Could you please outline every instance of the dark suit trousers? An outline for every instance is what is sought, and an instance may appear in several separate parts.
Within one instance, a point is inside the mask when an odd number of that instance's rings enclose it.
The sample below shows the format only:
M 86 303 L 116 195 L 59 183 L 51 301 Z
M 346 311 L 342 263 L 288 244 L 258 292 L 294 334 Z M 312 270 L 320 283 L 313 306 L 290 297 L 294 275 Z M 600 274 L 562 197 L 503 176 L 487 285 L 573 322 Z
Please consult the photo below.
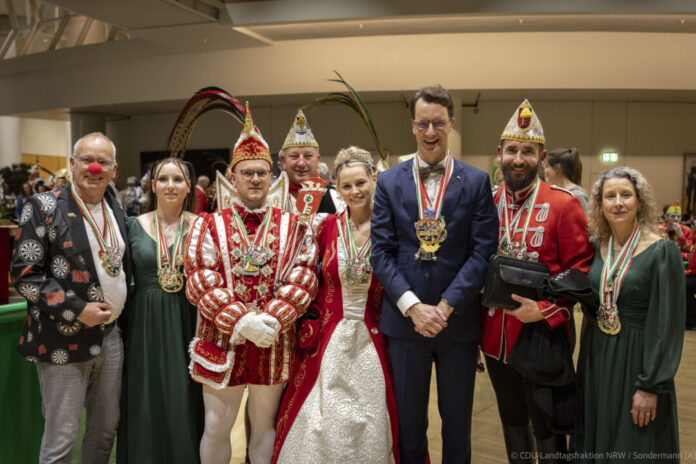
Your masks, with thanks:
M 389 337 L 389 347 L 393 373 L 399 423 L 399 451 L 402 464 L 425 464 L 428 452 L 427 441 L 428 409 L 432 363 L 435 362 L 439 413 L 442 420 L 443 464 L 466 463 L 471 462 L 471 425 L 477 354 L 477 341 L 461 342 L 441 341 L 424 337 L 410 338 Z

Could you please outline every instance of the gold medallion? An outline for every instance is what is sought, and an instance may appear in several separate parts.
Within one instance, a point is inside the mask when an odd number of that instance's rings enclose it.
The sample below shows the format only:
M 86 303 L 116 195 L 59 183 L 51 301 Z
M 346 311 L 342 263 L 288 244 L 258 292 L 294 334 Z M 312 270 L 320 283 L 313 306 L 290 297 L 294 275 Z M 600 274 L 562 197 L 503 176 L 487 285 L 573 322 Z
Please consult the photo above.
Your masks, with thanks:
M 166 267 L 161 267 L 158 272 L 158 279 L 160 287 L 166 292 L 171 293 L 179 292 L 184 287 L 184 276 L 179 270 Z
M 420 243 L 420 247 L 415 255 L 415 259 L 419 259 L 423 261 L 437 261 L 436 253 L 447 237 L 446 223 L 443 217 L 436 218 L 426 217 L 415 222 L 414 226 L 416 231 L 416 235 Z

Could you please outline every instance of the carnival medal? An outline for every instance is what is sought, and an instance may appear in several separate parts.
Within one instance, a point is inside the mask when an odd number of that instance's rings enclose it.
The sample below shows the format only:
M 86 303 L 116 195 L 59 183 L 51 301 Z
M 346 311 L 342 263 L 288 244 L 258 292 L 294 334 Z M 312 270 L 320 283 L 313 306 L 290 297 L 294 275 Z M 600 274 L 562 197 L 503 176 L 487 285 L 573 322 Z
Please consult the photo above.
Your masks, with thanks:
M 500 223 L 504 225 L 504 229 L 499 236 L 499 244 L 497 253 L 500 255 L 510 256 L 522 260 L 528 260 L 529 256 L 527 250 L 526 238 L 529 226 L 539 189 L 540 181 L 537 179 L 532 192 L 528 197 L 523 205 L 517 212 L 511 220 L 507 204 L 507 197 L 505 189 L 502 193 L 498 205 L 498 210 Z M 522 235 L 519 242 L 512 241 L 515 235 L 519 222 L 524 211 L 527 211 L 525 222 L 522 231 Z
M 101 266 L 107 274 L 113 277 L 117 277 L 121 273 L 122 261 L 120 254 L 118 236 L 114 225 L 109 214 L 106 210 L 104 200 L 101 201 L 101 205 L 104 222 L 103 232 L 101 231 L 89 209 L 82 200 L 76 191 L 74 185 L 71 185 L 71 193 L 76 202 L 81 213 L 90 226 L 97 240 L 100 247 L 98 254 Z M 107 236 L 109 240 L 107 244 Z
M 414 224 L 416 236 L 421 244 L 414 257 L 423 261 L 437 261 L 436 253 L 447 237 L 446 223 L 441 213 L 447 186 L 453 171 L 453 164 L 452 156 L 448 153 L 445 159 L 445 171 L 434 200 L 432 204 L 428 195 L 419 171 L 419 156 L 416 152 L 414 159 L 414 179 L 416 184 L 419 219 Z
M 158 263 L 158 281 L 160 286 L 165 292 L 172 293 L 180 292 L 184 285 L 184 276 L 180 269 L 183 263 L 184 227 L 184 216 L 183 211 L 180 217 L 179 222 L 173 246 L 174 254 L 173 259 L 171 258 L 164 235 L 161 228 L 158 213 L 155 211 L 155 220 L 157 232 Z
M 267 245 L 267 238 L 271 222 L 270 217 L 272 208 L 268 207 L 259 227 L 252 243 L 247 233 L 245 225 L 235 207 L 232 207 L 233 217 L 239 231 L 241 231 L 240 240 L 242 248 L 244 263 L 243 275 L 251 276 L 255 276 L 259 274 L 261 267 L 265 265 L 271 259 L 273 252 Z
M 633 259 L 633 254 L 640 240 L 642 233 L 639 225 L 636 225 L 635 229 L 622 248 L 614 261 L 613 238 L 613 234 L 609 239 L 606 258 L 602 270 L 599 293 L 600 295 L 600 306 L 597 315 L 597 324 L 601 331 L 607 334 L 612 335 L 618 334 L 621 329 L 621 324 L 618 312 L 617 302 L 623 280 Z
M 371 251 L 371 238 L 368 239 L 359 250 L 354 239 L 352 228 L 349 223 L 348 212 L 346 211 L 339 216 L 338 223 L 338 231 L 345 254 L 346 258 L 346 265 L 345 276 L 349 286 L 368 283 L 372 269 L 369 262 Z

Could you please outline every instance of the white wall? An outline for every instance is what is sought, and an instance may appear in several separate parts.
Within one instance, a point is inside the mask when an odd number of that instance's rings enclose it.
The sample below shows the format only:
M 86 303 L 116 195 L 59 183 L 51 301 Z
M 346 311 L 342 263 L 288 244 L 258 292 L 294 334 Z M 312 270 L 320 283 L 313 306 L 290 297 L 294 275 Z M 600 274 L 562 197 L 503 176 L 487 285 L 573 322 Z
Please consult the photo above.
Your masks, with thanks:
M 69 157 L 72 150 L 70 139 L 70 123 L 67 121 L 61 121 L 41 119 L 22 118 L 20 126 L 20 145 L 22 154 L 42 155 L 64 157 Z

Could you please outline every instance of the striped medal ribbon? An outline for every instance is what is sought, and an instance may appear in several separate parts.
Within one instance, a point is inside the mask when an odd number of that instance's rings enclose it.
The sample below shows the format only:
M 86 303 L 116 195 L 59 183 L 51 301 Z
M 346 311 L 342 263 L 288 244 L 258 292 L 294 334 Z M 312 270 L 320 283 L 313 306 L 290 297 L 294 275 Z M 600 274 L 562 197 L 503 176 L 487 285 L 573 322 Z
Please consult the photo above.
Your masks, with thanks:
M 507 195 L 504 189 L 498 207 L 500 222 L 505 224 L 503 236 L 500 239 L 498 250 L 498 254 L 508 256 L 512 256 L 518 259 L 527 259 L 526 246 L 526 238 L 530 220 L 533 214 L 533 210 L 539 190 L 540 180 L 537 178 L 533 191 L 520 209 L 510 222 L 509 212 L 507 205 Z M 515 231 L 519 223 L 522 213 L 526 210 L 527 212 L 519 246 L 513 246 L 512 238 L 515 236 Z M 501 213 L 503 217 L 500 219 Z
M 431 203 L 419 171 L 420 158 L 417 152 L 414 158 L 414 180 L 416 184 L 418 212 L 418 220 L 414 224 L 416 235 L 420 243 L 420 246 L 414 257 L 423 261 L 437 261 L 436 253 L 447 237 L 446 222 L 441 215 L 446 189 L 453 171 L 453 156 L 448 152 L 445 159 L 445 171 L 433 203 Z
M 157 232 L 157 240 L 156 240 L 158 252 L 157 256 L 158 274 L 158 279 L 160 287 L 166 292 L 173 293 L 179 292 L 183 288 L 184 282 L 184 276 L 180 269 L 183 264 L 184 228 L 184 216 L 183 211 L 180 217 L 173 248 L 175 256 L 171 259 L 165 238 L 161 226 L 158 213 L 155 211 L 155 220 Z
M 339 216 L 338 223 L 338 230 L 341 241 L 346 257 L 346 268 L 345 275 L 349 285 L 363 284 L 367 282 L 371 271 L 371 267 L 369 263 L 369 259 L 371 252 L 371 237 L 364 243 L 361 249 L 357 247 L 349 220 L 347 211 L 345 211 Z
M 618 308 L 616 303 L 619 295 L 623 280 L 629 268 L 633 258 L 633 254 L 640 240 L 642 233 L 639 225 L 636 226 L 632 234 L 622 248 L 614 261 L 613 238 L 613 234 L 609 239 L 606 259 L 603 266 L 600 283 L 600 307 L 597 316 L 597 322 L 601 331 L 607 334 L 614 335 L 619 333 L 621 325 L 618 313 Z
M 76 202 L 81 213 L 89 224 L 97 240 L 100 247 L 98 254 L 102 267 L 108 275 L 115 277 L 119 275 L 122 267 L 122 261 L 119 252 L 119 244 L 116 230 L 105 207 L 105 202 L 102 198 L 101 205 L 104 221 L 103 231 L 101 231 L 89 209 L 76 191 L 74 185 L 71 185 L 71 193 Z M 107 237 L 109 241 L 107 244 Z
M 272 255 L 271 249 L 266 246 L 267 242 L 267 237 L 270 226 L 271 209 L 270 205 L 267 209 L 255 236 L 253 242 L 249 239 L 244 222 L 235 207 L 231 208 L 237 228 L 241 233 L 242 248 L 245 253 L 245 266 L 242 274 L 253 276 L 259 274 L 260 268 L 266 264 L 270 259 Z

